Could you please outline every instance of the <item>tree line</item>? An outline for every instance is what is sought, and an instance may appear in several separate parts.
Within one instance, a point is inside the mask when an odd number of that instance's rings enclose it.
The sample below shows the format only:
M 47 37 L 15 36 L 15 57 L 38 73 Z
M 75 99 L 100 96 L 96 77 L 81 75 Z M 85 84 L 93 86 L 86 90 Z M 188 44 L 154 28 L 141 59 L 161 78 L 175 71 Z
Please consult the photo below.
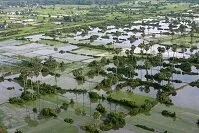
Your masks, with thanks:
M 27 5 L 31 5 L 40 4 L 45 5 L 60 4 L 73 4 L 84 5 L 99 4 L 105 5 L 108 4 L 117 4 L 121 2 L 130 1 L 128 0 L 14 0 L 16 1 L 10 0 L 3 0 L 1 1 L 2 5 L 20 5 L 22 6 Z

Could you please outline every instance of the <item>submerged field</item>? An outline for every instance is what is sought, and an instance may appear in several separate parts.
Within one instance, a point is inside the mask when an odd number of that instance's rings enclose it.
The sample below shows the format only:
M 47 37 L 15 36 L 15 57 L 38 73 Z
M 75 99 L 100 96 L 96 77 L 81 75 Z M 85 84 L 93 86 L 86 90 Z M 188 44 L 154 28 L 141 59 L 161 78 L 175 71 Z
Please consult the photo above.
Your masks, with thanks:
M 199 98 L 199 47 L 198 32 L 199 26 L 197 20 L 199 18 L 197 13 L 198 7 L 188 3 L 170 3 L 163 0 L 159 1 L 139 0 L 135 2 L 126 2 L 115 5 L 62 5 L 46 6 L 42 7 L 36 6 L 31 7 L 32 11 L 26 14 L 10 15 L 14 12 L 27 11 L 27 7 L 17 7 L 3 9 L 7 14 L 1 12 L 0 17 L 6 16 L 5 20 L 11 26 L 0 32 L 0 75 L 0 132 L 7 130 L 8 133 L 13 133 L 19 131 L 26 133 L 55 133 L 59 132 L 80 133 L 84 132 L 143 133 L 157 132 L 164 133 L 199 133 L 199 128 L 196 121 L 199 119 L 199 105 L 197 101 Z M 14 23 L 20 21 L 20 24 L 12 25 Z M 162 113 L 167 110 L 167 115 Z M 33 14 L 38 15 L 35 18 Z

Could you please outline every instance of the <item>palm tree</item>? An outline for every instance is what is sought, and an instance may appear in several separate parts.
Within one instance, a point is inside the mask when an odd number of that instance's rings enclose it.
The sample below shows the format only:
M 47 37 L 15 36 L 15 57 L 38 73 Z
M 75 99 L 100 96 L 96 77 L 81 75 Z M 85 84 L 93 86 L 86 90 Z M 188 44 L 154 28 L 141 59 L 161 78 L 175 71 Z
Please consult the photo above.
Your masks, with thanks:
M 21 69 L 21 76 L 23 79 L 24 85 L 23 86 L 24 90 L 24 94 L 26 94 L 27 88 L 27 81 L 28 77 L 27 79 L 28 75 L 28 71 L 25 69 Z M 29 111 L 26 105 L 26 114 L 28 117 L 28 113 Z
M 150 52 L 152 56 L 152 52 L 154 43 L 153 41 L 150 41 L 148 45 L 149 45 L 150 49 Z
M 145 46 L 144 42 L 142 43 L 141 43 L 137 46 L 141 49 L 140 53 L 141 52 L 143 58 L 143 49 Z
M 98 127 L 98 122 L 97 121 L 101 119 L 101 115 L 100 112 L 96 111 L 95 113 L 94 111 L 93 117 L 95 121 L 96 122 L 94 122 L 96 127 Z
M 157 48 L 160 56 L 159 56 L 161 60 L 161 64 L 163 67 L 163 62 L 162 55 L 165 51 L 165 48 L 163 47 L 159 47 Z
M 133 54 L 136 48 L 136 46 L 135 45 L 131 45 L 131 50 Z
M 149 49 L 149 45 L 145 45 L 144 48 L 146 52 L 147 53 Z
M 116 74 L 118 74 L 118 70 L 117 72 L 119 65 L 119 60 L 114 60 L 114 64 L 116 67 Z
M 146 78 L 148 75 L 148 69 L 151 69 L 152 65 L 149 61 L 150 60 L 145 60 L 144 64 L 145 62 L 146 75 L 147 75 Z M 147 80 L 148 82 L 148 77 Z
M 133 75 L 132 71 L 133 73 L 135 69 L 133 66 L 133 65 L 130 64 L 129 67 L 129 75 L 131 79 L 132 77 L 132 73 Z
M 116 48 L 114 51 L 117 56 L 118 59 L 118 55 L 122 52 L 122 49 L 120 48 Z
M 183 34 L 186 28 L 185 25 L 181 24 L 179 27 L 179 31 L 181 32 L 181 36 Z
M 175 44 L 172 45 L 173 57 L 173 61 L 172 62 L 174 67 L 174 65 L 175 54 L 177 50 L 177 45 Z
M 187 50 L 185 46 L 184 45 L 181 49 L 181 51 L 183 54 L 183 58 L 185 58 L 184 54 Z
M 125 52 L 127 56 L 128 57 L 129 57 L 130 51 L 127 49 Z
M 57 81 L 58 74 L 56 74 L 54 75 L 55 79 L 55 83 L 57 87 L 57 84 L 58 86 Z M 56 97 L 57 95 L 56 101 L 57 99 L 57 110 L 58 108 L 58 103 L 59 105 L 58 100 L 59 92 L 57 90 L 57 94 Z
M 168 45 L 166 45 L 165 48 L 167 50 L 168 54 L 168 59 L 169 57 L 169 52 L 170 46 Z
M 192 47 L 190 48 L 191 56 L 194 51 L 194 48 Z

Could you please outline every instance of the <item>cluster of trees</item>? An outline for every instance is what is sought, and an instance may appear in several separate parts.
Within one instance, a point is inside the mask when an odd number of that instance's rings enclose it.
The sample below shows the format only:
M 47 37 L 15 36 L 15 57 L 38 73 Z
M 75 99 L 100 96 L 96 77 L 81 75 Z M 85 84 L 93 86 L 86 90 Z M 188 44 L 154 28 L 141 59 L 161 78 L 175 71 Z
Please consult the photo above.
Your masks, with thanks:
M 111 112 L 109 113 L 108 113 L 103 123 L 103 124 L 100 125 L 100 129 L 103 131 L 107 131 L 112 129 L 117 130 L 120 128 L 123 128 L 124 127 L 126 123 L 124 117 L 124 115 L 118 112 Z
M 17 82 L 22 86 L 24 87 L 24 91 L 22 93 L 20 97 L 13 97 L 9 99 L 9 102 L 12 104 L 16 104 L 21 105 L 26 101 L 34 101 L 42 95 L 53 94 L 57 94 L 58 92 L 62 93 L 64 91 L 61 88 L 56 85 L 52 85 L 54 86 L 44 83 L 36 82 L 32 82 L 32 80 L 31 79 L 27 79 L 27 77 L 22 74 L 20 76 L 14 79 Z M 30 91 L 31 89 L 32 91 L 32 92 Z
M 105 89 L 108 88 L 106 89 L 111 88 L 112 85 L 117 83 L 118 79 L 115 75 L 111 74 L 107 77 L 107 78 L 101 81 L 101 83 L 100 83 L 94 88 L 99 89 L 103 88 Z
M 170 2 L 177 3 L 186 2 L 195 3 L 199 3 L 199 1 L 197 0 L 167 0 Z
M 104 106 L 103 108 L 103 105 L 99 103 L 96 108 L 96 110 L 100 113 L 102 114 L 100 115 L 105 115 L 107 111 L 106 110 Z
M 4 77 L 2 75 L 0 78 L 0 82 L 3 82 L 4 81 Z
M 89 124 L 91 125 L 88 125 L 81 127 L 82 129 L 91 133 L 100 133 L 100 131 L 95 125 Z
M 18 0 L 14 0 L 16 1 L 10 0 L 1 0 L 4 2 L 4 6 L 6 3 L 7 7 L 8 5 L 12 5 L 16 6 L 17 5 L 21 6 L 30 5 L 34 5 L 38 4 L 45 5 L 63 4 L 73 4 L 84 5 L 99 4 L 116 4 L 122 2 L 127 1 L 129 0 L 60 0 L 62 1 L 58 0 L 30 0 L 32 1 L 26 0 L 22 0 L 24 1 Z
M 193 82 L 192 81 L 189 85 L 193 87 L 196 86 L 198 89 L 199 87 L 199 80 Z
M 145 100 L 145 103 L 142 105 L 135 105 L 137 104 L 133 101 L 123 100 L 119 100 L 115 99 L 110 96 L 108 97 L 107 98 L 108 101 L 116 103 L 124 106 L 129 107 L 130 111 L 129 114 L 132 115 L 136 115 L 140 113 L 149 112 L 151 109 L 152 108 L 157 104 L 157 101 L 153 100 L 155 101 Z
M 162 104 L 164 104 L 168 106 L 171 105 L 173 105 L 172 101 L 169 96 L 171 96 L 169 95 L 175 96 L 177 93 L 174 87 L 171 86 L 171 84 L 167 84 L 167 85 L 162 86 L 162 90 L 158 90 L 157 94 L 156 95 L 157 100 Z
M 89 98 L 92 99 L 96 99 L 96 100 L 101 98 L 101 96 L 96 92 L 94 92 L 90 91 L 89 94 Z

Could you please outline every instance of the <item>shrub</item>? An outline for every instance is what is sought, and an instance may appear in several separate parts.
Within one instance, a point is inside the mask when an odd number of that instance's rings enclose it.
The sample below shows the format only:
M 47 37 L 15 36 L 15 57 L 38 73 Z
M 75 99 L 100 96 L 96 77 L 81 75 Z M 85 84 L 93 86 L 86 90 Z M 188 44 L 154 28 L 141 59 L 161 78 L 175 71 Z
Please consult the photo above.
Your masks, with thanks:
M 125 120 L 121 114 L 116 112 L 109 112 L 111 113 L 107 114 L 107 116 L 104 122 L 100 127 L 101 130 L 105 130 L 116 129 L 122 128 L 124 127 L 126 123 L 125 124 Z
M 42 116 L 49 117 L 57 117 L 57 116 L 52 109 L 48 108 L 43 108 L 40 113 Z
M 100 97 L 98 93 L 96 92 L 89 92 L 89 97 L 92 99 L 100 99 Z
M 176 113 L 175 112 L 173 113 L 166 110 L 163 110 L 161 114 L 164 116 L 169 117 L 175 118 L 176 117 Z
M 106 112 L 105 106 L 104 108 L 102 105 L 103 104 L 98 104 L 96 110 L 102 114 L 105 114 Z
M 134 108 L 130 110 L 129 114 L 133 116 L 137 115 L 137 113 L 138 115 L 140 111 L 139 108 Z
M 12 97 L 14 98 L 10 98 L 9 101 L 10 104 L 16 104 L 21 105 L 25 102 L 20 98 L 18 97 Z
M 69 104 L 65 102 L 64 102 L 61 107 L 61 109 L 66 110 L 68 109 Z
M 88 125 L 83 127 L 82 128 L 82 129 L 87 131 L 91 133 L 100 133 L 99 129 L 98 129 L 93 125 Z
M 134 125 L 137 127 L 150 131 L 155 132 L 155 129 L 147 127 L 147 126 L 136 124 L 138 125 Z
M 33 112 L 36 113 L 37 113 L 37 108 L 33 108 Z
M 65 118 L 64 121 L 67 123 L 73 124 L 74 123 L 73 119 L 69 118 Z

